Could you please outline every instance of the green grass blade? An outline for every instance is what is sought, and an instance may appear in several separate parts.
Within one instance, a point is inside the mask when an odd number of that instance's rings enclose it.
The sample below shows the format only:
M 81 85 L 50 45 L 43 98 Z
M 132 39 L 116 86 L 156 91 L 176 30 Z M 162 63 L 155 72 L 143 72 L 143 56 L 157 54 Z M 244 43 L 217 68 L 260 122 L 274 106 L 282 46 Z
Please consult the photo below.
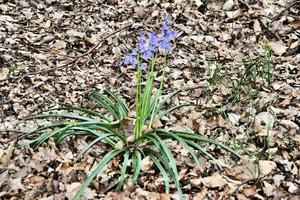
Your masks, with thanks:
M 186 142 L 195 148 L 195 149 L 199 150 L 199 151 L 207 156 L 212 160 L 213 160 L 217 167 L 221 170 L 222 170 L 222 167 L 220 163 L 216 158 L 209 153 L 199 145 L 196 143 L 192 141 L 188 141 Z
M 140 173 L 141 169 L 141 161 L 142 163 L 141 152 L 139 150 L 135 150 L 135 151 L 132 158 L 133 162 L 133 180 L 136 181 L 138 180 L 138 177 Z
M 25 120 L 35 119 L 42 118 L 52 118 L 50 117 L 57 118 L 61 118 L 74 119 L 84 121 L 96 121 L 96 120 L 91 118 L 85 117 L 79 115 L 65 114 L 58 114 L 54 113 L 56 114 L 45 114 L 33 116 L 26 118 Z
M 37 129 L 34 130 L 26 133 L 22 134 L 20 138 L 27 137 L 25 136 L 31 135 L 35 133 L 46 129 L 51 128 L 62 126 L 64 126 L 68 125 L 68 122 L 53 122 L 55 123 L 50 123 L 37 128 Z
M 192 139 L 213 144 L 220 147 L 229 152 L 240 158 L 242 157 L 237 153 L 237 152 L 232 149 L 228 147 L 227 146 L 215 141 L 203 136 L 197 135 L 193 133 L 183 132 L 177 132 L 171 131 L 174 133 L 184 138 Z
M 126 171 L 129 164 L 129 150 L 127 150 L 124 154 L 124 159 L 121 170 L 121 174 L 120 177 L 119 182 L 116 189 L 118 191 L 120 191 L 124 184 L 125 179 L 126 175 Z
M 187 140 L 171 132 L 161 131 L 159 131 L 158 134 L 159 135 L 163 134 L 162 135 L 170 138 L 174 138 L 176 140 L 180 142 L 180 143 L 184 148 L 191 156 L 195 162 L 198 167 L 200 166 L 200 164 L 199 160 L 192 149 L 191 148 L 186 141 Z
M 94 140 L 85 146 L 85 147 L 80 153 L 77 157 L 75 161 L 76 162 L 81 159 L 84 154 L 94 145 L 98 142 L 102 141 L 100 140 L 105 140 L 107 138 L 111 136 L 113 136 L 113 134 L 107 134 L 103 135 L 99 137 L 98 137 Z
M 164 180 L 165 185 L 165 189 L 166 193 L 169 193 L 170 191 L 170 183 L 169 185 L 170 180 L 165 170 L 159 161 L 159 157 L 158 159 L 154 154 L 149 154 L 150 157 L 157 167 L 159 169 L 160 173 L 162 176 Z
M 18 146 L 23 147 L 24 147 L 29 145 L 33 143 L 36 143 L 37 145 L 38 146 L 45 141 L 51 137 L 52 137 L 57 134 L 61 132 L 63 132 L 67 131 L 70 127 L 69 126 L 59 129 L 54 130 L 47 133 L 45 133 L 36 138 L 36 139 L 28 141 L 29 142 L 24 142 Z
M 51 109 L 52 110 L 69 110 L 73 111 L 73 110 L 82 112 L 87 114 L 90 115 L 98 117 L 108 122 L 111 122 L 111 120 L 106 117 L 101 113 L 90 109 L 77 107 L 75 106 L 66 106 L 66 107 Z
M 180 108 L 188 106 L 192 106 L 192 104 L 184 104 L 180 105 L 174 106 L 169 109 L 165 111 L 160 112 L 157 116 L 158 119 L 160 119 L 170 113 Z
M 120 117 L 123 118 L 127 116 L 130 110 L 126 104 L 116 95 L 112 92 L 108 90 L 103 91 L 114 99 L 118 108 L 119 113 L 121 114 Z
M 99 93 L 100 92 L 92 92 L 91 97 L 94 100 L 98 103 L 101 104 L 99 105 L 106 109 L 112 114 L 115 119 L 120 119 L 119 113 L 118 112 L 115 108 L 115 107 L 114 103 L 110 100 L 104 95 Z
M 108 163 L 111 160 L 118 155 L 124 151 L 126 150 L 124 149 L 120 149 L 122 150 L 116 149 L 114 149 L 107 153 L 97 165 L 95 169 L 88 177 L 84 182 L 79 190 L 72 199 L 73 200 L 79 200 L 81 196 L 84 192 L 84 190 L 88 187 L 90 183 L 97 175 L 97 174 L 101 173 L 101 172 Z

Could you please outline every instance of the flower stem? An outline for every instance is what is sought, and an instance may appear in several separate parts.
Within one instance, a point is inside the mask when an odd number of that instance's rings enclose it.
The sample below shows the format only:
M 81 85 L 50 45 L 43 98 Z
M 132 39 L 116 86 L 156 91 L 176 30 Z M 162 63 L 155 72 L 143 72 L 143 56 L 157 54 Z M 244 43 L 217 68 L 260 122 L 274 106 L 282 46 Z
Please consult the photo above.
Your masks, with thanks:
M 154 103 L 154 107 L 152 111 L 150 122 L 148 126 L 148 128 L 151 128 L 154 120 L 157 114 L 157 105 L 163 89 L 163 86 L 166 73 L 167 57 L 167 52 L 164 52 L 164 62 L 163 66 L 162 79 L 161 79 L 159 88 L 155 97 Z

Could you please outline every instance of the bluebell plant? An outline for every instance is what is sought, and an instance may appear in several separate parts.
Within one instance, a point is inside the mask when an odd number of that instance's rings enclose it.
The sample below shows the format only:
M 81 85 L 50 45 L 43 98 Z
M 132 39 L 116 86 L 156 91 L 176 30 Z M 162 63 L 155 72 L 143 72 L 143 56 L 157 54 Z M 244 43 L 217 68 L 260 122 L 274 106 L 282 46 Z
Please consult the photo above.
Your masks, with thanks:
M 174 106 L 170 108 L 166 108 L 166 103 L 182 90 L 175 90 L 161 99 L 164 82 L 166 77 L 167 55 L 172 51 L 172 42 L 176 36 L 176 32 L 169 27 L 169 23 L 166 17 L 161 27 L 161 31 L 158 35 L 153 32 L 149 32 L 147 40 L 144 31 L 140 31 L 140 38 L 138 42 L 131 52 L 125 56 L 124 64 L 133 66 L 137 70 L 136 74 L 137 78 L 135 104 L 135 124 L 131 131 L 134 135 L 127 135 L 128 132 L 124 131 L 124 125 L 123 121 L 127 119 L 130 111 L 129 107 L 125 104 L 121 98 L 113 92 L 108 90 L 101 91 L 93 91 L 90 96 L 92 100 L 96 101 L 100 107 L 105 108 L 107 112 L 72 106 L 63 107 L 58 110 L 65 110 L 72 111 L 72 113 L 63 113 L 53 112 L 30 117 L 27 119 L 48 118 L 58 118 L 59 120 L 39 127 L 23 135 L 23 138 L 36 135 L 37 136 L 20 144 L 21 147 L 33 144 L 37 146 L 52 137 L 58 145 L 64 139 L 71 136 L 87 136 L 93 139 L 80 152 L 76 161 L 80 160 L 84 154 L 88 152 L 95 144 L 100 143 L 109 146 L 108 151 L 100 157 L 100 161 L 89 175 L 73 198 L 73 200 L 78 200 L 93 179 L 97 177 L 112 159 L 118 159 L 122 160 L 122 164 L 120 168 L 120 176 L 116 189 L 120 190 L 129 174 L 132 173 L 132 180 L 137 181 L 141 173 L 142 158 L 149 157 L 153 162 L 162 176 L 164 181 L 166 194 L 170 192 L 170 178 L 172 179 L 179 193 L 181 200 L 183 196 L 181 189 L 176 161 L 171 151 L 165 142 L 166 139 L 171 139 L 179 143 L 188 153 L 198 167 L 200 163 L 199 155 L 205 156 L 213 160 L 217 167 L 222 167 L 218 164 L 218 160 L 202 146 L 201 142 L 213 144 L 230 152 L 238 156 L 236 152 L 230 148 L 207 137 L 193 132 L 184 132 L 153 128 L 153 123 L 155 119 L 159 119 L 168 114 L 185 105 Z M 155 70 L 162 70 L 162 78 L 159 83 L 155 83 Z M 157 59 L 163 59 L 162 69 L 154 67 Z M 143 70 L 146 76 L 143 79 L 142 72 Z M 128 168 L 130 164 L 132 168 Z

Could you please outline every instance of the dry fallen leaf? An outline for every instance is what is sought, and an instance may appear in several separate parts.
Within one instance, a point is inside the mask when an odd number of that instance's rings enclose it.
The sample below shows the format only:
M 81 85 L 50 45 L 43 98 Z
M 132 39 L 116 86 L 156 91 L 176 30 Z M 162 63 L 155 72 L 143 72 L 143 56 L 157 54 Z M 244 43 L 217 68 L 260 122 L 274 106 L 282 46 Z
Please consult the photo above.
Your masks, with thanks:
M 216 188 L 225 186 L 227 183 L 227 182 L 222 176 L 217 173 L 214 174 L 214 175 L 207 177 L 201 178 L 200 181 L 201 182 L 207 187 L 210 188 Z
M 267 160 L 260 160 L 259 163 L 259 169 L 261 176 L 264 176 L 270 173 L 277 168 L 277 166 L 275 162 Z
M 271 42 L 269 43 L 272 49 L 276 55 L 280 56 L 284 54 L 286 52 L 287 48 L 283 43 L 279 42 Z
M 0 74 L 0 80 L 3 80 L 7 78 L 9 74 L 9 69 L 4 67 L 2 69 L 1 67 Z
M 253 187 L 243 187 L 243 192 L 245 195 L 245 196 L 249 198 L 250 197 L 254 196 L 256 193 L 256 187 L 252 186 Z
M 153 162 L 150 158 L 149 156 L 148 156 L 144 158 L 141 163 L 141 170 L 144 172 L 148 172 L 151 168 L 153 166 Z

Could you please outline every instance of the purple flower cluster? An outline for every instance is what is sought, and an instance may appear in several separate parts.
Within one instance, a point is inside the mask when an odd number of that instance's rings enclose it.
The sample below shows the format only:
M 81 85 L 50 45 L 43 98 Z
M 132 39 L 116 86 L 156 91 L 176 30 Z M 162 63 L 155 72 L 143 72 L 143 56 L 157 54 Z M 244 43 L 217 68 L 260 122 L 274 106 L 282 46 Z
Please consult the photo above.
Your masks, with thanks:
M 170 29 L 169 26 L 167 17 L 165 17 L 163 24 L 162 24 L 160 36 L 157 36 L 154 32 L 150 32 L 148 35 L 148 39 L 146 41 L 144 31 L 140 31 L 140 38 L 137 46 L 138 47 L 133 49 L 132 53 L 126 54 L 124 64 L 129 65 L 136 67 L 137 63 L 137 53 L 139 53 L 141 59 L 142 57 L 143 61 L 149 61 L 149 59 L 153 57 L 154 53 L 159 49 L 160 49 L 166 52 L 170 52 L 171 50 L 171 42 L 176 36 L 176 32 Z M 142 69 L 145 69 L 146 63 L 142 63 Z

